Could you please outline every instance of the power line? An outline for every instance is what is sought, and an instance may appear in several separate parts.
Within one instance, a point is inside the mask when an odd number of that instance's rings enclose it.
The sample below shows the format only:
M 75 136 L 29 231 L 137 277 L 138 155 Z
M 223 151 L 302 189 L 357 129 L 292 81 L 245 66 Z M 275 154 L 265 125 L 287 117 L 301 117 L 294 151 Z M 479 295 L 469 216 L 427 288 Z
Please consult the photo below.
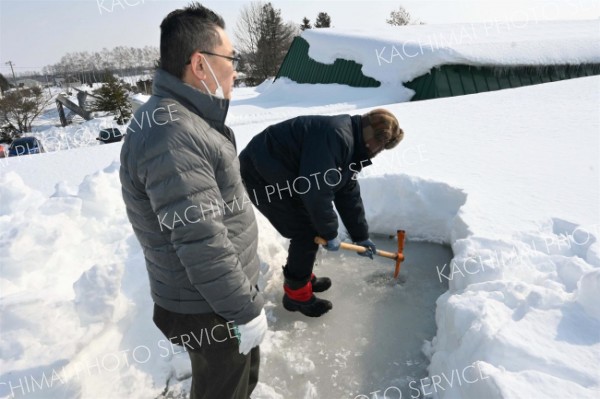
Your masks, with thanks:
M 13 63 L 13 67 L 17 69 L 24 69 L 39 68 L 43 68 L 43 66 L 15 66 Z M 0 65 L 0 68 L 10 68 L 8 67 L 4 66 Z M 4 64 L 8 64 L 8 61 L 7 63 Z

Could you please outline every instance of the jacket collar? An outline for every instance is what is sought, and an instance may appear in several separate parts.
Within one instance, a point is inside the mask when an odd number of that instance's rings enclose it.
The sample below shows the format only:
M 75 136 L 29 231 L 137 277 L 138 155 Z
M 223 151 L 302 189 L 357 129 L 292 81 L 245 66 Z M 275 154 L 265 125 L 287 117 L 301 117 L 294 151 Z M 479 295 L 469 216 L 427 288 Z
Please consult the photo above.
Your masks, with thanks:
M 155 73 L 153 85 L 153 95 L 165 98 L 171 98 L 179 102 L 189 110 L 204 119 L 209 125 L 223 134 L 229 137 L 230 131 L 225 125 L 225 120 L 229 106 L 229 100 L 225 99 L 221 99 L 204 93 L 190 85 L 185 83 L 169 73 L 159 68 Z
M 362 129 L 362 115 L 355 115 L 351 117 L 352 123 L 352 128 L 354 139 L 354 146 L 353 161 L 360 165 L 361 169 L 372 164 L 372 162 L 369 157 L 367 149 L 365 145 Z

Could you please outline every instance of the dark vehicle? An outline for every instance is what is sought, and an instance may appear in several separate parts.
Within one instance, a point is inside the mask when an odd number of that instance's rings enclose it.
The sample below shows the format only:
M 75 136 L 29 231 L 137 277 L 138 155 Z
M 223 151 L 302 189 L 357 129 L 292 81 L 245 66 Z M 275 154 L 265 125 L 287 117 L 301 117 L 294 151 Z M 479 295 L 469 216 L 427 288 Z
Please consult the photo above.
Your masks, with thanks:
M 9 157 L 16 156 L 35 154 L 42 153 L 46 152 L 41 143 L 37 138 L 33 137 L 22 137 L 14 140 L 11 144 L 9 148 Z
M 121 141 L 123 137 L 123 135 L 119 129 L 115 128 L 108 128 L 100 131 L 99 136 L 95 139 L 99 141 L 100 141 L 101 145 L 103 143 L 105 144 L 117 142 Z

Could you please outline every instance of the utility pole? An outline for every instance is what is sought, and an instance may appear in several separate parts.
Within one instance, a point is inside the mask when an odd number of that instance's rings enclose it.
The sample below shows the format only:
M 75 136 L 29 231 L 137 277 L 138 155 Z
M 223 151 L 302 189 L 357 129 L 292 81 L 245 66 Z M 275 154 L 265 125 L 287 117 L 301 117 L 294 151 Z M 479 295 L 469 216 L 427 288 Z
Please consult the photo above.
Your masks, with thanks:
M 17 92 L 19 92 L 19 88 L 16 81 L 16 77 L 14 72 L 13 65 L 12 61 L 9 60 L 8 62 L 5 62 L 5 64 L 9 65 L 11 68 L 13 79 L 14 86 L 16 87 Z
M 14 72 L 13 65 L 12 61 L 9 61 L 5 62 L 5 64 L 10 66 L 11 68 L 13 79 L 13 80 L 16 85 L 16 77 Z

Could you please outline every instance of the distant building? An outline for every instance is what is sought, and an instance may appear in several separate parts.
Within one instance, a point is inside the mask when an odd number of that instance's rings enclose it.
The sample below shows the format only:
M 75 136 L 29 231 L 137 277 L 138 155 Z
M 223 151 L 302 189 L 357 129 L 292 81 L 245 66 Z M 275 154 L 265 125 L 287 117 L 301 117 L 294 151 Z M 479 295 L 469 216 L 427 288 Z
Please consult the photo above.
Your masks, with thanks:
M 417 25 L 386 27 L 379 30 L 345 29 L 313 29 L 303 31 L 300 37 L 295 38 L 281 66 L 276 78 L 286 77 L 298 83 L 327 84 L 334 83 L 357 87 L 403 86 L 414 91 L 411 101 L 478 93 L 600 74 L 600 48 L 598 44 L 598 21 L 585 21 L 541 21 L 432 25 Z
M 27 78 L 25 79 L 21 79 L 14 81 L 14 85 L 18 87 L 25 87 L 29 88 L 38 87 L 42 87 L 44 86 L 41 82 L 34 79 Z
M 66 79 L 61 77 L 62 78 L 55 78 L 54 81 L 56 86 L 59 87 L 66 87 L 67 83 Z M 79 79 L 71 78 L 70 77 L 68 85 L 72 87 L 73 86 L 79 86 L 82 84 Z

